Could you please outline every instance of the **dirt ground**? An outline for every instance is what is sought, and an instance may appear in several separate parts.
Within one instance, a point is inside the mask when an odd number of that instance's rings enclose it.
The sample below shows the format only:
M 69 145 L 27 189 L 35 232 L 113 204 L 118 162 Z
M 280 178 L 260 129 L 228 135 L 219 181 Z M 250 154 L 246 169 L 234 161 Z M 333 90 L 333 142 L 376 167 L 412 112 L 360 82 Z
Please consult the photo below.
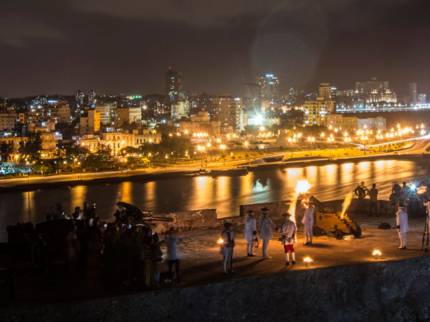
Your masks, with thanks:
M 283 248 L 278 238 L 280 234 L 275 232 L 267 253 L 273 258 L 269 260 L 262 260 L 261 247 L 253 249 L 256 257 L 246 257 L 246 242 L 243 238 L 243 228 L 238 227 L 235 231 L 236 246 L 234 252 L 234 273 L 226 276 L 222 274 L 222 257 L 219 253 L 219 247 L 216 243 L 221 233 L 219 230 L 198 230 L 178 233 L 177 237 L 182 238 L 182 242 L 177 246 L 181 265 L 181 276 L 186 288 L 190 285 L 205 284 L 249 276 L 282 272 L 286 274 L 291 271 L 358 263 L 375 262 L 372 252 L 375 248 L 383 252 L 379 261 L 398 260 L 415 257 L 430 256 L 430 252 L 427 253 L 421 250 L 424 222 L 424 218 L 409 219 L 410 230 L 407 234 L 407 250 L 397 250 L 400 244 L 396 229 L 384 230 L 377 229 L 378 223 L 387 222 L 393 226 L 395 219 L 392 215 L 384 215 L 380 217 L 369 217 L 365 215 L 350 215 L 351 219 L 357 222 L 361 227 L 363 232 L 361 237 L 356 239 L 352 235 L 340 241 L 326 236 L 314 237 L 313 246 L 303 246 L 304 239 L 303 232 L 298 232 L 298 241 L 295 246 L 297 264 L 286 267 Z M 139 290 L 124 286 L 118 291 L 109 291 L 100 287 L 89 288 L 83 271 L 76 277 L 70 277 L 66 271 L 63 263 L 56 263 L 55 279 L 49 280 L 44 279 L 32 271 L 28 262 L 22 261 L 13 261 L 5 256 L 0 256 L 0 267 L 10 267 L 16 274 L 15 282 L 16 296 L 15 301 L 4 301 L 7 290 L 5 284 L 0 284 L 0 309 L 6 309 L 81 300 L 85 299 L 133 293 L 139 291 L 149 291 L 154 288 Z M 303 259 L 308 256 L 313 260 L 310 268 L 305 267 Z M 160 288 L 170 288 L 172 285 L 162 282 Z M 166 264 L 162 263 L 165 271 L 167 269 Z

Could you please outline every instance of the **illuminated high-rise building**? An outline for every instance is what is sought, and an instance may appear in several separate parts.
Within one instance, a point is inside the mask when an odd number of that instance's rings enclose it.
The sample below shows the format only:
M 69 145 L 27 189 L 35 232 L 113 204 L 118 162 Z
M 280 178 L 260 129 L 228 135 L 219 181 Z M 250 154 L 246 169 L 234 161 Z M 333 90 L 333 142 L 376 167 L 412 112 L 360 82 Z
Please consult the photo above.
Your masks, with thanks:
M 95 105 L 96 99 L 96 92 L 95 94 L 94 90 L 90 90 L 89 92 L 88 99 L 88 105 L 92 107 Z
M 76 93 L 75 99 L 77 103 L 81 106 L 84 104 L 84 95 L 83 91 L 79 90 L 77 90 Z
M 327 125 L 327 115 L 330 109 L 330 107 L 327 103 L 331 101 L 327 101 L 323 98 L 317 98 L 317 101 L 306 101 L 304 105 L 305 113 L 305 124 L 309 126 L 316 125 Z
M 389 89 L 389 82 L 387 81 L 377 81 L 377 78 L 373 78 L 369 81 L 365 82 L 356 82 L 356 92 L 359 94 L 369 95 L 370 94 L 375 90 L 379 93 L 383 93 L 386 91 L 385 90 Z
M 260 102 L 265 101 L 265 100 L 277 102 L 280 98 L 279 93 L 279 79 L 272 74 L 267 74 L 263 77 L 258 77 L 257 81 L 259 88 L 259 98 Z
M 412 106 L 415 106 L 417 103 L 417 83 L 411 82 L 410 85 L 410 98 Z
M 171 108 L 172 104 L 176 104 L 181 101 L 182 101 L 183 83 L 182 78 L 182 72 L 172 71 L 170 67 L 169 66 L 169 70 L 166 72 L 165 77 L 165 83 L 166 103 L 166 107 Z
M 236 132 L 242 130 L 240 127 L 241 123 L 240 118 L 240 111 L 242 107 L 242 99 L 233 97 L 228 94 L 218 94 L 217 97 L 212 99 L 213 105 L 213 116 L 214 120 L 218 121 L 220 125 L 222 132 Z

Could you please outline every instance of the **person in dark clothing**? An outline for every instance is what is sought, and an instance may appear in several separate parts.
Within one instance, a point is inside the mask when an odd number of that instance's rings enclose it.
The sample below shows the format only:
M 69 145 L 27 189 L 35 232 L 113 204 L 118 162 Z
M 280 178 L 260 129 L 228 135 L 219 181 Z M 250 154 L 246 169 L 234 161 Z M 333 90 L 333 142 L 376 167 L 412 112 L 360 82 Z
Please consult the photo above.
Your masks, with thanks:
M 368 190 L 366 186 L 365 187 L 364 182 L 360 182 L 362 183 L 355 189 L 355 193 L 358 197 L 358 206 L 357 208 L 358 212 L 365 212 L 365 204 L 364 200 L 368 192 Z
M 74 220 L 78 220 L 79 217 L 82 211 L 81 210 L 79 206 L 75 207 L 75 210 L 73 214 L 72 213 L 72 217 Z
M 376 215 L 377 217 L 379 216 L 378 211 L 378 201 L 377 197 L 378 195 L 378 191 L 376 188 L 376 184 L 373 184 L 371 189 L 368 194 L 369 194 L 370 199 L 369 204 L 369 216 Z

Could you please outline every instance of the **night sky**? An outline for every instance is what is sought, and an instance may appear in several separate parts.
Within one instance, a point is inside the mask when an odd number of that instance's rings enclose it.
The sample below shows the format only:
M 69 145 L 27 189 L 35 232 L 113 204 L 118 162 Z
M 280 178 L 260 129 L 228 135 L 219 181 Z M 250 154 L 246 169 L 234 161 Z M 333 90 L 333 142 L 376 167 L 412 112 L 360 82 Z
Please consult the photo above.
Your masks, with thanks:
M 87 92 L 92 88 L 99 94 L 117 93 L 134 94 L 164 93 L 164 72 L 170 67 L 183 73 L 184 89 L 194 92 L 204 91 L 208 93 L 229 92 L 235 95 L 244 95 L 248 92 L 244 82 L 253 82 L 255 76 L 272 73 L 280 78 L 282 92 L 286 92 L 291 85 L 315 92 L 319 82 L 329 82 L 341 89 L 354 88 L 354 82 L 368 80 L 372 77 L 390 81 L 390 86 L 400 95 L 408 94 L 409 81 L 418 82 L 418 92 L 430 95 L 430 0 L 323 0 L 280 1 L 270 0 L 186 0 L 182 1 L 168 0 L 147 1 L 143 0 L 16 0 L 1 2 L 0 35 L 0 96 L 12 97 L 43 94 L 73 94 L 78 88 Z

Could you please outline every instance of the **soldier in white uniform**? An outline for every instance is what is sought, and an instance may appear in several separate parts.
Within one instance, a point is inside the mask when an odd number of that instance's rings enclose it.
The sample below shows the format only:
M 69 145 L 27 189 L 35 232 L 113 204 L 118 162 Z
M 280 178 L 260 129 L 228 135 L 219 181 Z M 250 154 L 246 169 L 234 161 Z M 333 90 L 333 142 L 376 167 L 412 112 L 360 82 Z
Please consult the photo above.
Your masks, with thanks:
M 231 230 L 231 228 L 232 224 L 228 222 L 224 224 L 225 229 L 223 230 L 221 234 L 221 238 L 223 239 L 223 243 L 221 245 L 220 254 L 223 255 L 223 273 L 226 274 L 230 273 L 230 274 L 234 273 L 232 266 L 233 254 L 233 250 L 235 245 L 234 234 L 233 230 Z M 227 263 L 229 263 L 229 269 L 227 272 Z
M 256 221 L 254 217 L 253 218 L 254 213 L 251 209 L 247 211 L 247 216 L 245 222 L 245 236 L 244 236 L 247 242 L 247 256 L 250 257 L 254 257 L 253 250 L 253 241 L 254 243 L 256 236 L 257 238 L 257 232 Z
M 304 216 L 303 217 L 302 222 L 304 225 L 305 233 L 306 237 L 306 241 L 303 245 L 312 245 L 313 231 L 314 218 L 315 210 L 313 203 L 310 203 L 309 200 L 304 200 L 302 203 L 305 208 Z
M 291 214 L 287 213 L 285 213 L 281 216 L 285 217 L 285 221 L 282 225 L 281 227 L 282 239 L 282 243 L 284 246 L 286 262 L 287 267 L 290 263 L 289 254 L 289 252 L 291 252 L 292 260 L 292 264 L 296 264 L 295 257 L 295 252 L 294 248 L 296 231 L 296 226 L 294 222 L 290 220 L 290 218 Z
M 271 219 L 267 217 L 269 210 L 269 209 L 265 207 L 261 209 L 261 215 L 259 221 L 259 231 L 260 237 L 263 241 L 262 251 L 263 255 L 263 259 L 271 259 L 271 257 L 267 255 L 268 246 L 271 238 L 272 238 L 272 228 L 278 230 L 277 226 L 273 223 Z
M 400 240 L 400 247 L 397 249 L 403 250 L 407 249 L 406 248 L 406 233 L 409 229 L 408 222 L 408 215 L 406 211 L 404 211 L 404 207 L 403 203 L 399 203 L 398 206 L 398 210 L 396 214 L 396 220 L 397 228 Z

